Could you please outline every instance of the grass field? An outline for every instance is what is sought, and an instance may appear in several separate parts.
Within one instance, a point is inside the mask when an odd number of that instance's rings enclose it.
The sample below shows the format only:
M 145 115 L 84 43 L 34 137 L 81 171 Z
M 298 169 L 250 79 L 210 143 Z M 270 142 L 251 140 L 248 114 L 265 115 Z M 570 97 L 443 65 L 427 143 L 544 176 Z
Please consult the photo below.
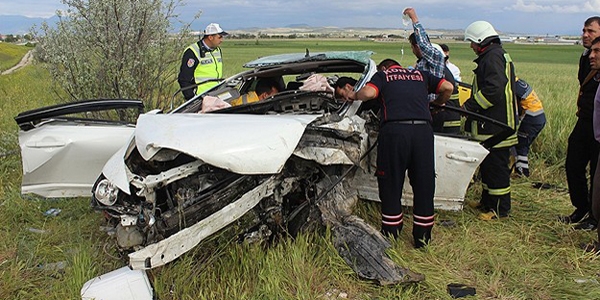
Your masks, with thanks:
M 477 288 L 477 299 L 600 299 L 600 261 L 597 256 L 583 252 L 578 245 L 594 240 L 594 233 L 576 231 L 556 221 L 556 215 L 571 213 L 564 175 L 564 161 L 567 138 L 576 120 L 574 113 L 577 88 L 576 72 L 581 46 L 510 45 L 506 47 L 515 62 L 518 75 L 528 81 L 542 98 L 548 119 L 548 124 L 534 145 L 532 161 L 533 173 L 530 179 L 512 179 L 513 210 L 511 218 L 497 222 L 477 221 L 476 212 L 469 209 L 459 212 L 438 212 L 437 220 L 451 219 L 457 224 L 452 227 L 434 226 L 432 244 L 425 250 L 414 250 L 411 245 L 411 229 L 409 225 L 388 252 L 394 261 L 426 276 L 426 280 L 418 284 L 381 287 L 371 282 L 360 280 L 334 250 L 329 231 L 304 234 L 295 240 L 283 239 L 271 247 L 240 244 L 228 238 L 235 228 L 204 242 L 174 262 L 148 272 L 159 299 L 450 299 L 445 286 L 450 283 L 463 283 Z M 39 200 L 20 195 L 21 168 L 17 136 L 18 128 L 13 119 L 19 112 L 55 103 L 59 100 L 49 75 L 40 65 L 35 64 L 0 78 L 0 240 L 0 299 L 80 299 L 79 292 L 85 281 L 126 264 L 115 256 L 112 239 L 98 229 L 103 225 L 101 216 L 90 209 L 88 199 Z M 226 40 L 223 46 L 226 76 L 241 70 L 242 63 L 258 57 L 277 53 L 334 50 L 374 50 L 374 61 L 389 57 L 398 59 L 404 66 L 415 61 L 407 42 L 381 43 L 344 40 L 267 40 L 253 41 Z M 471 82 L 475 55 L 466 43 L 449 43 L 452 61 L 461 68 L 464 82 Z M 361 202 L 355 212 L 376 227 L 379 223 L 379 207 L 377 203 Z M 28 48 L 11 46 L 10 59 L 16 63 Z M 482 188 L 477 183 L 469 189 L 467 199 L 476 200 Z M 558 187 L 551 189 L 534 189 L 531 182 L 546 182 Z M 57 217 L 46 217 L 42 214 L 50 208 L 59 208 L 63 210 Z M 9 53 L 5 45 L 0 43 L 0 53 Z

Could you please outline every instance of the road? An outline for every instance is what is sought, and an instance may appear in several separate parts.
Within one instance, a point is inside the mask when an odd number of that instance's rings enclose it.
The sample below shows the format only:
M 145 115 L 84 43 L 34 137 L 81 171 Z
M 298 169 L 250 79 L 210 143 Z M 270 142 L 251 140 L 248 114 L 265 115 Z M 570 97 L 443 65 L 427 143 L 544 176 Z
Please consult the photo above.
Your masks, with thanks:
M 7 70 L 0 73 L 2 75 L 6 75 L 12 73 L 17 70 L 29 64 L 30 64 L 33 59 L 33 50 L 30 50 L 24 55 L 20 62 L 11 68 Z

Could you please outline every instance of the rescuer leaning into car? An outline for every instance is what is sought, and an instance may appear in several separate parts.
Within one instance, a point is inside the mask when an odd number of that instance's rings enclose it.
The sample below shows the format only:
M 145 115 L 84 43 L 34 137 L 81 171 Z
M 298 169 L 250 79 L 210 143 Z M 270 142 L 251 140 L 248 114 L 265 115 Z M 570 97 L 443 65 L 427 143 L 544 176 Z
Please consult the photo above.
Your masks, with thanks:
M 350 91 L 346 98 L 353 100 L 366 100 L 377 99 L 380 103 L 380 129 L 378 137 L 377 162 L 377 176 L 382 218 L 382 233 L 397 238 L 403 226 L 402 193 L 405 176 L 407 169 L 414 195 L 413 212 L 413 236 L 416 249 L 429 244 L 434 223 L 434 204 L 433 200 L 435 191 L 434 138 L 431 122 L 428 93 L 440 94 L 434 102 L 442 106 L 449 98 L 454 87 L 451 83 L 426 71 L 403 69 L 399 63 L 391 59 L 387 59 L 380 63 L 381 68 L 363 88 L 356 92 Z

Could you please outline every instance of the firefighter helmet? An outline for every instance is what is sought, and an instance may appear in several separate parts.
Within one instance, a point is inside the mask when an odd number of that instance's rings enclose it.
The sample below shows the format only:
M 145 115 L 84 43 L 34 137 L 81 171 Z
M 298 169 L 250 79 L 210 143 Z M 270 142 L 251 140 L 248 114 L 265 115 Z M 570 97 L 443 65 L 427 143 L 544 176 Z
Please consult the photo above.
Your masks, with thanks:
M 467 40 L 479 44 L 483 42 L 487 38 L 494 36 L 498 36 L 498 34 L 490 23 L 485 21 L 475 21 L 468 26 L 465 31 L 465 40 Z

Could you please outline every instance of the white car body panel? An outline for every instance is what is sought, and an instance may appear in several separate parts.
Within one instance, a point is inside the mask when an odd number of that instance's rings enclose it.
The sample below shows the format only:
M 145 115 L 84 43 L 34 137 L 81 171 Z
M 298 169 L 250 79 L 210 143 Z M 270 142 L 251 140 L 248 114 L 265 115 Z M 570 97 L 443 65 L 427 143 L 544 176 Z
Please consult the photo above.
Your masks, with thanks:
M 123 267 L 94 278 L 86 282 L 81 289 L 81 294 L 82 300 L 150 300 L 154 299 L 153 290 L 147 275 L 144 270 L 132 270 L 128 267 Z
M 149 160 L 162 148 L 166 148 L 179 151 L 197 158 L 209 164 L 235 173 L 248 175 L 255 174 L 274 174 L 280 172 L 287 159 L 291 156 L 307 125 L 319 116 L 315 115 L 267 115 L 193 114 L 172 114 L 168 115 L 141 115 L 138 121 L 138 128 L 135 133 L 135 140 L 138 150 L 144 159 Z
M 489 152 L 488 150 L 476 142 L 436 135 L 435 138 L 435 162 L 436 182 L 434 204 L 436 209 L 457 211 L 462 209 L 466 192 L 473 175 L 479 165 Z M 369 200 L 380 201 L 377 188 L 377 181 L 372 172 L 355 178 L 360 197 Z M 413 192 L 409 182 L 408 176 L 406 176 L 403 188 L 402 204 L 408 206 L 413 206 Z
M 64 197 L 89 197 L 93 184 L 107 161 L 121 146 L 125 144 L 133 133 L 135 127 L 123 125 L 116 126 L 94 125 L 76 126 L 57 121 L 48 123 L 43 126 L 26 131 L 19 131 L 19 142 L 21 150 L 23 173 L 22 194 L 33 193 L 47 198 Z

